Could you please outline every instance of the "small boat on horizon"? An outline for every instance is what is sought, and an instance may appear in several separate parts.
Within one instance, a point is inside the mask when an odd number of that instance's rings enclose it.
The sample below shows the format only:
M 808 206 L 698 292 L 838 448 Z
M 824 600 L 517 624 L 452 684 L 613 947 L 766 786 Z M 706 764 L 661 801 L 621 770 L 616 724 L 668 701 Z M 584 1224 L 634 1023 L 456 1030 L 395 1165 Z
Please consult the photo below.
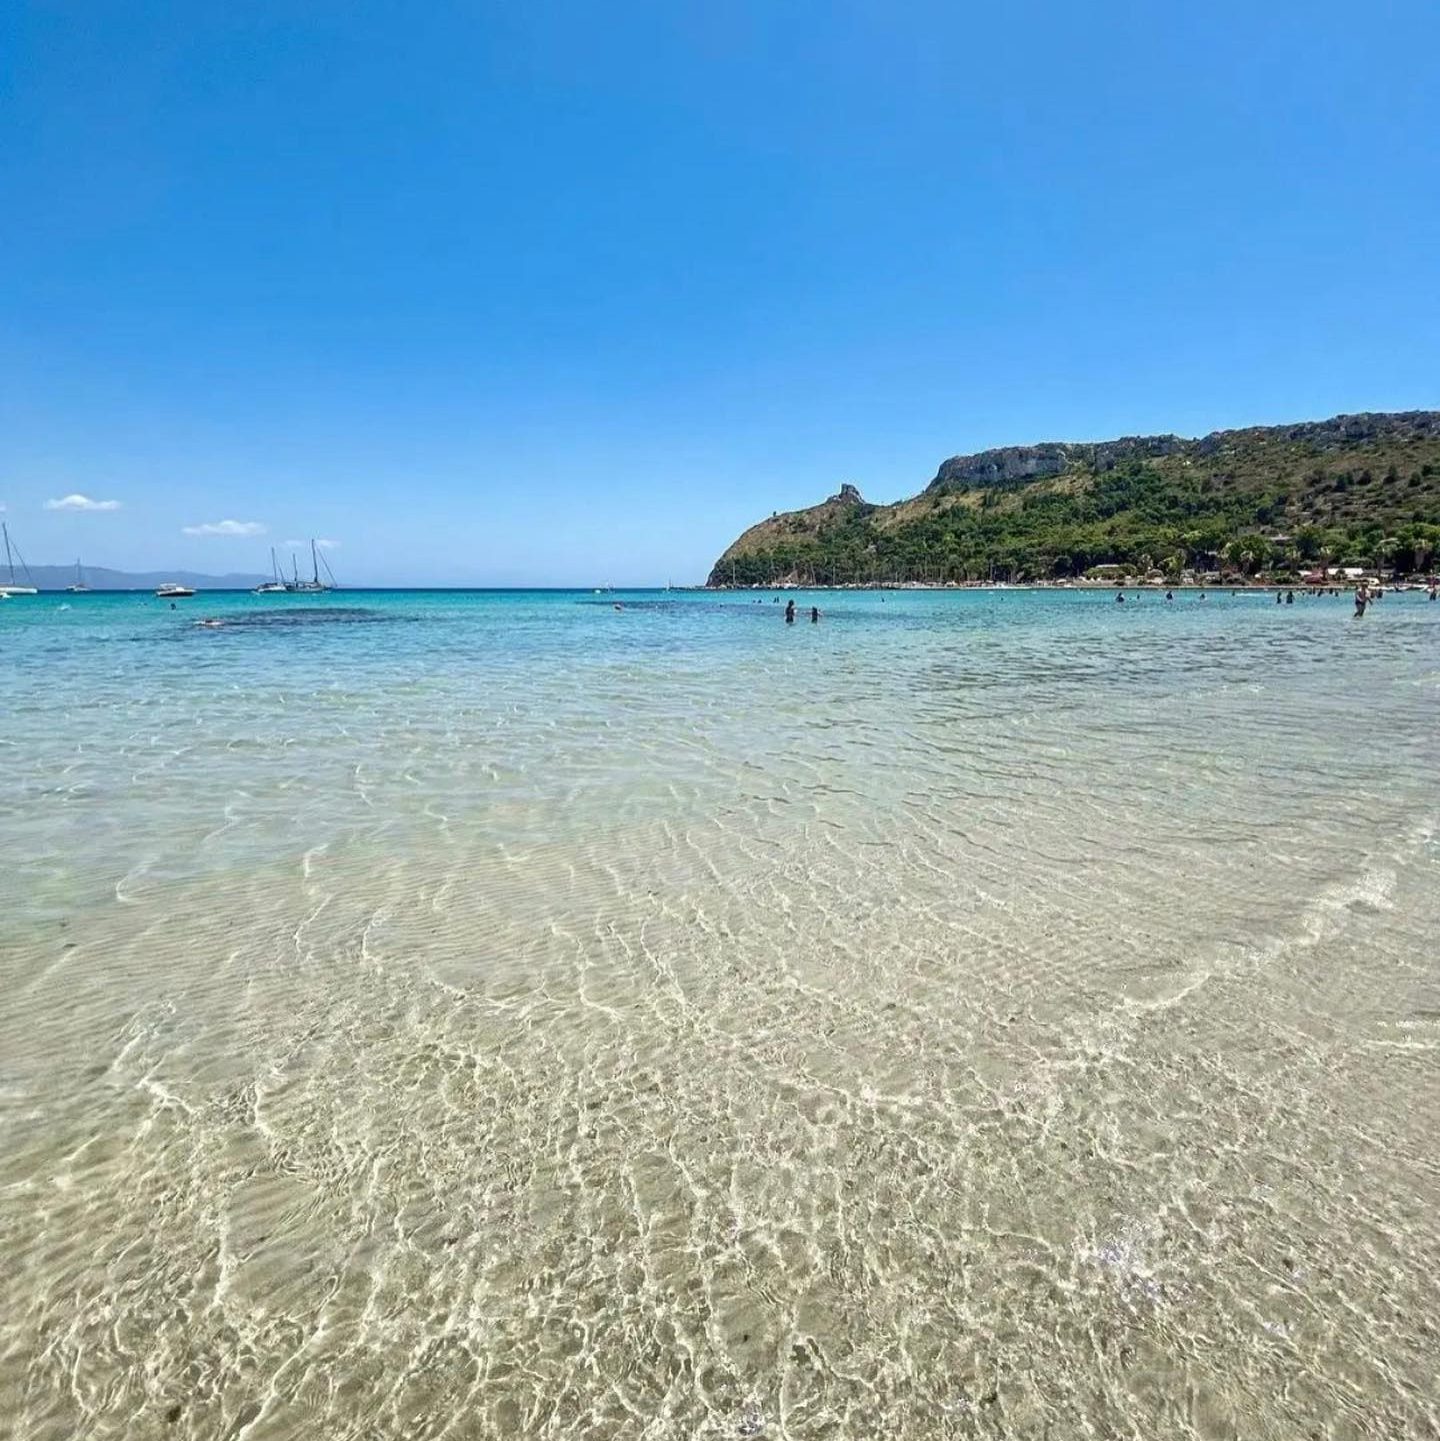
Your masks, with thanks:
M 307 593 L 323 593 L 339 588 L 328 562 L 323 561 L 316 542 L 312 537 L 310 544 L 312 555 L 312 576 L 307 579 L 301 579 L 298 572 L 298 560 L 292 552 L 292 578 L 285 580 L 280 574 L 273 547 L 271 553 L 273 579 L 254 588 L 252 594 Z M 321 580 L 320 567 L 323 562 L 327 579 Z
M 197 593 L 194 589 L 175 582 L 167 582 L 161 584 L 153 593 L 158 598 L 167 598 L 171 599 L 185 597 L 192 597 Z
M 272 565 L 272 580 L 264 582 L 253 589 L 252 594 L 261 594 L 284 593 L 290 588 L 286 582 L 281 579 L 278 569 L 278 563 L 273 545 L 270 549 Z
M 0 584 L 0 593 L 7 597 L 15 595 L 38 595 L 38 589 L 34 584 L 28 566 L 13 544 L 6 524 L 0 521 L 0 532 L 3 532 L 3 538 L 8 575 L 8 581 Z M 18 558 L 28 584 L 17 582 L 15 562 Z
M 322 581 L 320 574 L 321 559 L 316 540 L 311 537 L 310 544 L 312 556 L 312 577 L 308 580 L 303 581 L 296 579 L 293 583 L 293 589 L 303 592 L 325 592 L 335 588 L 335 582 L 327 561 L 326 566 L 328 580 Z

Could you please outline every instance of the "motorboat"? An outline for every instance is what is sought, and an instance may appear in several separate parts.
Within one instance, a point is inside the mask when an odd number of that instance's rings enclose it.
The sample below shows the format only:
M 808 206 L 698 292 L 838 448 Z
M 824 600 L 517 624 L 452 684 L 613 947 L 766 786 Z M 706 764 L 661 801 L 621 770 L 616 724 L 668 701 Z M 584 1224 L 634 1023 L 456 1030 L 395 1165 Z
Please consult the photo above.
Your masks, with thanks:
M 168 599 L 190 597 L 196 594 L 195 589 L 173 582 L 162 583 L 153 593 L 157 598 Z

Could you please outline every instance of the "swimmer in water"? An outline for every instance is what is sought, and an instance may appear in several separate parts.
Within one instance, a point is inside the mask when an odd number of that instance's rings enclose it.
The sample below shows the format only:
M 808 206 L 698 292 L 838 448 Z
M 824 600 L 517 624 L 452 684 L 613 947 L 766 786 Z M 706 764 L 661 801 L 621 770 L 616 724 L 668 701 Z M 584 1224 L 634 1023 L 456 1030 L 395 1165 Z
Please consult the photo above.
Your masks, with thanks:
M 787 601 L 784 614 L 785 624 L 793 624 L 795 619 L 795 605 L 793 599 Z
M 1173 592 L 1167 590 L 1165 597 L 1166 602 L 1173 602 Z
M 1116 594 L 1116 603 L 1123 604 L 1125 601 L 1125 596 L 1122 591 Z
M 812 606 L 810 618 L 812 624 L 817 624 L 820 617 L 820 614 L 817 606 Z

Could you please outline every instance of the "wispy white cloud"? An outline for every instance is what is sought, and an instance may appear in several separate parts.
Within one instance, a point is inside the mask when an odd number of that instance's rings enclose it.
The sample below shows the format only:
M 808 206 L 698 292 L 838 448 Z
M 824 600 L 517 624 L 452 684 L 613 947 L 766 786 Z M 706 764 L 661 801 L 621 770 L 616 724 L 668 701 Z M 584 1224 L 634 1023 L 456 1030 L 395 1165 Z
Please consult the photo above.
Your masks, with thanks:
M 112 499 L 97 500 L 78 493 L 73 493 L 63 497 L 47 500 L 44 509 L 55 511 L 100 512 L 116 511 L 121 508 L 121 502 Z
M 340 548 L 341 543 L 336 540 L 325 538 L 317 538 L 315 544 L 319 550 L 334 550 Z M 284 548 L 300 549 L 309 547 L 309 540 L 288 540 L 282 543 Z
M 263 523 L 252 521 L 241 521 L 230 519 L 225 519 L 217 522 L 200 524 L 182 527 L 183 533 L 192 536 L 214 536 L 247 537 L 259 536 L 265 533 L 266 527 Z

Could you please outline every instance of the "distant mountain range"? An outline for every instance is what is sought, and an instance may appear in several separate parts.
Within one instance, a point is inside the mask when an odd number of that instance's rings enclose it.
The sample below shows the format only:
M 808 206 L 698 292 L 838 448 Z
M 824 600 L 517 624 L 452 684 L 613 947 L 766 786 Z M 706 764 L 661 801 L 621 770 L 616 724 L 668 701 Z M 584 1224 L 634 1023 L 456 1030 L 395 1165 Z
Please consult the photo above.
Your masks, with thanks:
M 707 582 L 712 586 L 800 583 L 840 584 L 900 581 L 1035 580 L 1078 576 L 1099 565 L 1177 576 L 1185 570 L 1286 576 L 1323 564 L 1366 564 L 1408 573 L 1432 565 L 1440 551 L 1440 411 L 1341 415 L 1325 421 L 1218 431 L 1197 440 L 1163 435 L 1090 443 L 1050 443 L 1002 448 L 946 460 L 923 493 L 890 505 L 872 505 L 850 484 L 816 507 L 773 515 L 746 530 L 718 559 Z
M 177 570 L 150 572 L 129 572 L 86 565 L 83 571 L 84 582 L 93 590 L 152 590 L 164 582 L 174 582 L 199 590 L 250 589 L 268 579 L 265 575 L 244 573 L 216 576 Z M 75 582 L 75 565 L 66 566 L 46 565 L 30 565 L 26 574 L 17 566 L 16 581 L 48 591 L 62 591 Z M 0 574 L 0 585 L 9 577 Z

